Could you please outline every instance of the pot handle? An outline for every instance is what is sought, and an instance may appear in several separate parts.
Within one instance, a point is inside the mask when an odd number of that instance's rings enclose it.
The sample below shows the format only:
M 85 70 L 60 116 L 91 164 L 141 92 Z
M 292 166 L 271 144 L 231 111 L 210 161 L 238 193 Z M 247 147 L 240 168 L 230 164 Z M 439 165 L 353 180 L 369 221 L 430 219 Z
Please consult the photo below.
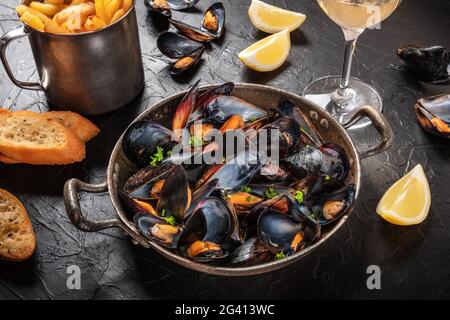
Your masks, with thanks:
M 88 184 L 74 178 L 67 181 L 64 186 L 64 202 L 68 216 L 73 225 L 80 230 L 87 232 L 95 232 L 106 229 L 113 228 L 119 228 L 129 235 L 139 244 L 147 248 L 150 247 L 146 239 L 138 234 L 124 223 L 118 219 L 112 219 L 101 221 L 92 221 L 85 217 L 82 213 L 78 196 L 80 191 L 84 191 L 94 193 L 100 193 L 108 191 L 108 187 L 106 182 L 99 184 Z
M 17 86 L 23 89 L 30 90 L 35 90 L 40 91 L 44 90 L 42 84 L 37 82 L 26 82 L 16 79 L 8 62 L 6 55 L 6 51 L 8 47 L 13 41 L 29 35 L 29 33 L 26 28 L 23 26 L 17 29 L 12 30 L 4 34 L 0 39 L 0 58 L 7 74 L 13 83 Z
M 393 140 L 393 131 L 391 126 L 389 122 L 385 116 L 380 112 L 372 106 L 366 105 L 359 109 L 351 116 L 349 121 L 342 125 L 347 129 L 357 123 L 361 118 L 365 116 L 369 118 L 381 137 L 381 142 L 376 146 L 360 153 L 360 158 L 363 159 L 373 156 L 384 151 L 388 149 L 392 146 Z

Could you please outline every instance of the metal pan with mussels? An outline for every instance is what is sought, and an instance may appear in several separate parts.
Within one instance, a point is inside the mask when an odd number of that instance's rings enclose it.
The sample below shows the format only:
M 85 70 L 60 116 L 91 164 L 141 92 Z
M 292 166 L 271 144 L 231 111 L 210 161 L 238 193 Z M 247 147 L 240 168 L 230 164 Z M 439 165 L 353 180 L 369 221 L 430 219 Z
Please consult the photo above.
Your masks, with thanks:
M 237 267 L 257 265 L 297 254 L 321 238 L 321 230 L 338 221 L 352 206 L 355 199 L 355 185 L 347 183 L 350 168 L 348 156 L 340 146 L 323 141 L 319 133 L 303 114 L 302 109 L 289 100 L 280 101 L 278 108 L 268 109 L 262 108 L 232 95 L 234 83 L 228 83 L 200 92 L 197 81 L 188 91 L 176 109 L 170 127 L 166 127 L 149 119 L 140 120 L 132 124 L 125 133 L 122 146 L 125 156 L 139 168 L 123 185 L 120 194 L 129 216 L 143 236 L 181 256 L 196 262 L 231 267 Z M 274 129 L 268 147 L 276 146 L 279 160 L 275 163 L 262 156 L 260 148 L 253 148 L 267 129 Z M 233 144 L 223 143 L 230 136 L 243 136 L 243 147 L 231 150 L 222 150 Z M 213 158 L 218 154 L 227 156 L 213 163 L 198 160 Z

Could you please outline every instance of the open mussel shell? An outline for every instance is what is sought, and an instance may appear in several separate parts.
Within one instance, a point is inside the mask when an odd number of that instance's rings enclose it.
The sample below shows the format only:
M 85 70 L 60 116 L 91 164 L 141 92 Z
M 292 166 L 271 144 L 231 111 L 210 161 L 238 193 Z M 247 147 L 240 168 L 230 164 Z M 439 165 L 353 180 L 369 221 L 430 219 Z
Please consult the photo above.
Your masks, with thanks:
M 257 120 L 265 117 L 268 115 L 267 111 L 260 108 L 237 97 L 223 95 L 219 95 L 208 102 L 204 109 L 204 114 L 209 120 L 221 125 L 232 116 L 238 114 L 242 117 L 245 123 L 253 122 Z
M 171 17 L 171 10 L 177 10 L 175 11 L 184 10 L 190 8 L 196 5 L 199 0 L 145 0 L 144 2 L 147 7 L 151 10 L 159 13 L 167 17 Z
M 169 19 L 170 23 L 185 36 L 193 40 L 200 42 L 209 42 L 215 39 L 215 36 L 212 34 L 199 28 L 189 25 L 183 22 L 172 19 Z
M 300 139 L 302 134 L 300 127 L 295 120 L 286 116 L 283 116 L 271 123 L 263 127 L 264 130 L 259 132 L 259 141 L 266 141 L 267 150 L 276 151 L 275 149 L 278 149 L 279 155 L 283 157 L 287 155 L 290 151 L 295 149 L 300 143 Z M 272 146 L 272 142 L 275 138 L 276 144 Z
M 223 33 L 225 24 L 225 9 L 223 3 L 219 2 L 212 4 L 205 12 L 201 24 L 201 28 L 202 30 L 211 34 L 217 39 L 221 37 Z
M 404 61 L 407 67 L 415 76 L 424 81 L 436 84 L 446 84 L 450 83 L 449 69 L 450 61 L 450 52 L 445 48 L 441 46 L 423 47 L 410 45 L 399 48 L 397 51 L 398 56 Z
M 147 166 L 150 163 L 151 157 L 156 151 L 158 146 L 167 151 L 171 150 L 174 144 L 172 131 L 150 120 L 141 120 L 132 124 L 125 133 L 122 144 L 123 151 L 127 158 L 140 168 Z
M 302 134 L 300 138 L 302 143 L 308 145 L 312 145 L 318 148 L 321 144 L 321 140 L 317 132 L 314 128 L 314 126 L 309 120 L 301 111 L 291 100 L 286 99 L 282 100 L 278 106 L 280 112 L 296 121 L 300 127 Z
M 166 178 L 173 166 L 173 164 L 169 162 L 164 162 L 159 165 L 155 167 L 155 166 L 150 165 L 138 171 L 126 181 L 123 188 L 123 192 L 129 196 L 134 199 L 147 200 L 151 200 L 151 191 L 154 184 L 159 181 Z
M 173 249 L 177 248 L 178 244 L 181 234 L 182 229 L 178 226 L 169 224 L 163 219 L 153 215 L 139 213 L 134 216 L 134 222 L 139 232 L 143 235 L 148 239 L 157 243 L 167 248 Z
M 191 69 L 196 65 L 198 64 L 201 59 L 203 53 L 205 49 L 206 48 L 202 47 L 198 49 L 173 63 L 170 70 L 171 74 L 171 75 L 176 76 L 182 74 L 187 71 Z
M 169 4 L 170 8 L 177 11 L 184 10 L 188 9 L 196 5 L 199 1 L 200 0 L 167 0 Z
M 247 240 L 240 246 L 234 250 L 230 257 L 229 265 L 235 267 L 246 267 L 263 263 L 270 261 L 273 255 L 259 238 L 253 237 Z
M 354 184 L 350 184 L 343 187 L 323 197 L 315 202 L 311 207 L 311 211 L 315 220 L 321 225 L 327 225 L 335 221 L 341 217 L 353 206 L 355 199 L 356 190 Z
M 192 40 L 182 35 L 172 32 L 164 32 L 158 36 L 157 41 L 157 46 L 160 51 L 165 55 L 170 58 L 175 59 L 180 59 L 203 47 L 203 44 Z
M 200 201 L 196 208 L 186 223 L 179 242 L 182 252 L 190 258 L 196 261 L 203 262 L 208 262 L 224 258 L 228 255 L 228 252 L 222 245 L 230 240 L 232 234 L 237 226 L 237 218 L 222 198 L 214 196 L 210 196 Z M 203 245 L 205 249 L 198 252 L 193 252 L 193 247 L 198 247 Z M 212 250 L 206 248 L 206 244 L 213 244 Z
M 344 182 L 341 180 L 330 176 L 320 175 L 312 175 L 305 178 L 295 182 L 290 187 L 296 191 L 302 191 L 304 201 L 306 202 L 315 200 L 326 194 L 330 193 L 344 186 Z
M 304 232 L 301 224 L 297 222 L 289 216 L 273 209 L 268 209 L 259 216 L 257 224 L 258 233 L 259 237 L 270 251 L 275 254 L 282 252 L 288 255 L 296 252 L 302 249 L 305 245 Z
M 420 124 L 424 130 L 435 135 L 443 137 L 450 138 L 450 93 L 441 95 L 425 98 L 419 100 L 415 107 L 417 118 Z

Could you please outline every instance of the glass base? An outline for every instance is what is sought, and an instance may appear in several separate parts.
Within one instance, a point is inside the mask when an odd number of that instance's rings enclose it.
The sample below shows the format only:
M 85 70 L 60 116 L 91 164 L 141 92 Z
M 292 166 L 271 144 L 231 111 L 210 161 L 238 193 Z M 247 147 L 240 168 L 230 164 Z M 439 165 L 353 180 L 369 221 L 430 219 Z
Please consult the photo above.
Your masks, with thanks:
M 365 105 L 371 105 L 381 112 L 382 110 L 382 99 L 378 92 L 371 86 L 356 78 L 350 77 L 349 86 L 344 97 L 337 94 L 337 90 L 339 87 L 341 76 L 327 76 L 318 79 L 309 84 L 303 91 L 303 96 L 307 99 L 315 103 L 326 110 L 336 119 L 342 124 L 348 121 L 351 114 L 356 110 Z M 360 129 L 368 126 L 372 123 L 365 116 L 348 130 Z

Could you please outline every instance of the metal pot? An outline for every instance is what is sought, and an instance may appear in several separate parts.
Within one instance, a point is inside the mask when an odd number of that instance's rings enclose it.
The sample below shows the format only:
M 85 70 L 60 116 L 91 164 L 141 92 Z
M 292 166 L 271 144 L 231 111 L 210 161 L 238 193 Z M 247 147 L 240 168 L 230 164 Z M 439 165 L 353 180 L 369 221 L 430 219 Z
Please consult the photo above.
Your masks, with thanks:
M 320 240 L 304 250 L 285 259 L 255 266 L 238 268 L 229 268 L 197 263 L 169 251 L 157 244 L 149 241 L 138 232 L 132 221 L 128 219 L 117 193 L 125 182 L 137 169 L 124 155 L 122 151 L 122 136 L 117 142 L 110 158 L 107 173 L 107 181 L 97 185 L 87 184 L 76 179 L 72 179 L 66 182 L 64 190 L 65 206 L 71 222 L 81 231 L 92 232 L 115 227 L 120 228 L 130 235 L 134 242 L 146 248 L 152 248 L 167 258 L 181 265 L 195 270 L 212 274 L 230 276 L 245 276 L 259 274 L 279 269 L 299 260 L 319 247 L 345 224 L 353 208 L 332 227 L 324 231 Z M 370 118 L 382 139 L 379 145 L 358 155 L 357 151 L 345 129 L 325 111 L 318 106 L 298 96 L 279 89 L 261 85 L 251 84 L 236 84 L 232 94 L 248 101 L 263 108 L 276 107 L 282 99 L 290 99 L 304 110 L 306 114 L 316 126 L 319 132 L 326 142 L 336 143 L 343 147 L 349 157 L 351 168 L 347 182 L 356 184 L 356 201 L 359 193 L 361 174 L 360 158 L 368 157 L 383 151 L 390 147 L 393 139 L 392 129 L 384 116 L 371 107 L 365 107 L 352 117 L 349 126 L 356 122 L 363 116 Z M 79 191 L 84 191 L 96 193 L 108 191 L 112 200 L 113 205 L 117 212 L 117 217 L 113 219 L 104 221 L 91 221 L 82 215 L 78 198 Z M 179 93 L 164 100 L 148 109 L 139 116 L 135 121 L 148 117 L 164 125 L 169 125 L 175 109 L 185 93 Z M 208 86 L 201 89 L 205 90 L 212 87 Z
M 4 34 L 0 39 L 0 57 L 6 71 L 12 82 L 22 89 L 44 91 L 49 103 L 56 108 L 69 110 L 88 115 L 94 115 L 109 112 L 124 106 L 136 97 L 144 87 L 144 74 L 135 7 L 135 2 L 127 14 L 114 23 L 100 30 L 76 34 L 60 35 L 41 32 L 25 25 Z M 7 60 L 6 53 L 7 48 L 13 41 L 28 36 L 40 81 L 35 83 L 25 82 L 16 79 Z M 23 0 L 21 4 L 28 4 L 33 0 Z

